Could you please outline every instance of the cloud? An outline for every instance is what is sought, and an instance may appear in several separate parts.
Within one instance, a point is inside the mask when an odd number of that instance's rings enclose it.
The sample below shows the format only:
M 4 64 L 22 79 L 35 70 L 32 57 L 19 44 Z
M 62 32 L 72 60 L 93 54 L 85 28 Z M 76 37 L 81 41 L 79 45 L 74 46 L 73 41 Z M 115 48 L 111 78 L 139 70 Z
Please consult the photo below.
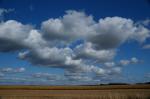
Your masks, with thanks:
M 89 76 L 88 73 L 77 72 L 65 71 L 65 74 L 64 75 L 68 81 L 74 81 L 78 82 L 80 81 L 89 82 L 87 81 L 91 82 L 92 81 L 92 77 Z
M 114 62 L 110 61 L 112 62 L 106 62 L 102 64 L 104 65 L 103 70 L 106 71 L 102 74 L 104 75 L 97 75 L 100 76 L 105 77 L 115 75 L 113 76 L 117 76 L 121 75 L 122 71 L 122 70 L 124 67 L 125 66 L 134 64 L 138 64 L 142 62 L 142 61 L 136 58 L 137 57 L 133 57 L 129 59 L 124 60 L 126 59 L 123 59 L 118 62 Z
M 139 21 L 138 24 L 143 24 L 141 25 L 148 26 L 150 23 L 150 19 L 146 19 L 146 20 Z
M 135 40 L 140 42 L 144 42 L 147 37 L 148 39 L 150 30 L 141 25 L 137 25 L 133 20 L 120 17 L 107 17 L 103 19 L 99 19 L 99 21 L 98 22 L 94 21 L 93 17 L 90 14 L 89 16 L 87 15 L 83 12 L 79 12 L 71 10 L 70 10 L 62 17 L 54 19 L 52 18 L 48 20 L 43 22 L 41 28 L 48 40 L 63 40 L 65 43 L 67 39 L 67 42 L 72 41 L 78 39 L 83 39 L 94 44 L 97 48 L 107 49 L 110 48 L 115 48 L 117 47 L 128 40 Z
M 17 72 L 24 72 L 26 69 L 22 67 L 20 68 L 18 68 L 14 71 Z
M 147 44 L 143 46 L 143 49 L 150 49 L 150 44 Z
M 143 24 L 147 26 L 150 24 L 150 19 L 147 19 L 143 21 Z
M 8 9 L 0 8 L 0 21 L 3 21 L 4 15 L 13 11 L 15 10 L 13 9 Z
M 70 81 L 92 81 L 92 78 L 88 76 L 69 76 L 68 79 Z
M 39 84 L 46 84 L 44 82 L 48 82 L 46 81 L 40 80 L 40 81 L 32 78 L 30 77 L 31 78 L 25 77 L 2 77 L 4 78 L 0 78 L 0 84 L 3 85 L 39 85 L 37 84 L 41 85 Z M 49 83 L 47 83 L 47 84 L 48 84 Z
M 107 17 L 103 19 L 100 19 L 98 23 L 96 25 L 96 35 L 92 36 L 91 36 L 90 40 L 99 48 L 103 48 L 107 49 L 111 48 L 115 48 L 124 43 L 128 40 L 134 40 L 140 42 L 144 42 L 146 38 L 150 37 L 149 36 L 149 32 L 150 33 L 149 29 L 146 28 L 140 25 L 139 26 L 135 25 L 135 22 L 134 24 L 133 20 L 120 17 Z
M 4 78 L 0 78 L 0 83 L 4 81 L 5 83 L 5 84 L 9 82 L 11 82 L 12 85 L 12 82 L 24 82 L 28 79 L 23 78 L 13 77 L 2 77 Z
M 4 74 L 0 72 L 0 77 L 4 77 Z
M 121 66 L 127 65 L 131 62 L 128 60 L 121 60 L 120 63 Z
M 43 31 L 46 37 L 47 37 L 51 40 L 66 40 L 70 41 L 70 40 L 72 41 L 80 38 L 84 38 L 93 34 L 92 28 L 91 27 L 94 23 L 94 21 L 92 17 L 93 16 L 88 16 L 83 12 L 79 12 L 70 10 L 66 12 L 68 14 L 65 14 L 62 18 L 58 18 L 54 19 L 52 18 L 48 20 L 43 22 L 41 28 Z
M 43 73 L 39 72 L 41 73 L 36 73 L 31 76 L 35 78 L 40 78 L 49 80 L 54 81 L 63 79 L 59 76 L 60 75 L 46 73 Z
M 146 79 L 150 80 L 150 73 L 146 73 L 145 76 Z
M 0 16 L 4 14 L 4 13 L 8 13 L 12 11 L 14 11 L 14 9 L 8 9 L 0 8 Z
M 46 40 L 43 39 L 45 38 L 43 38 L 41 33 L 37 30 L 33 29 L 30 29 L 29 33 L 28 31 L 28 35 L 24 40 L 23 38 L 23 43 L 25 46 L 26 47 L 29 49 L 34 50 L 38 48 L 48 47 Z
M 136 57 L 132 57 L 130 61 L 130 62 L 135 64 L 139 62 L 140 62 Z
M 112 62 L 105 62 L 104 65 L 105 66 L 109 68 L 116 66 L 116 63 Z
M 76 53 L 77 51 L 76 57 L 79 58 L 83 58 L 90 59 L 88 58 L 96 60 L 99 62 L 103 62 L 108 61 L 113 59 L 116 53 L 115 50 L 106 50 L 108 49 L 103 50 L 105 49 L 99 50 L 94 49 L 94 47 L 92 43 L 83 43 L 85 44 L 81 44 L 75 48 Z
M 22 67 L 18 68 L 14 68 L 8 67 L 6 68 L 2 68 L 1 67 L 0 72 L 5 73 L 20 73 L 25 72 L 26 69 Z
M 24 48 L 25 44 L 23 42 L 24 39 L 28 37 L 28 33 L 30 32 L 31 26 L 27 25 L 23 25 L 23 24 L 14 20 L 9 20 L 5 22 L 1 22 L 0 25 L 0 51 L 5 52 L 19 50 Z
M 120 63 L 117 65 L 124 66 L 131 64 L 134 64 L 141 63 L 141 60 L 140 60 L 135 57 L 133 57 L 129 60 L 120 60 Z
M 144 79 L 143 78 L 143 83 L 150 82 L 150 72 L 146 72 L 148 73 L 145 73 L 143 77 Z
M 121 67 L 113 67 L 113 68 L 106 69 L 106 71 L 105 74 L 102 75 L 94 75 L 94 77 L 92 78 L 92 81 L 98 81 L 98 83 L 109 83 L 114 81 L 117 81 L 118 82 L 119 81 L 119 82 L 122 82 L 122 79 L 121 78 L 122 78 L 122 68 Z M 117 81 L 117 80 L 119 80 Z
M 67 59 L 68 56 L 69 58 L 72 54 L 72 50 L 69 48 L 65 48 L 59 49 L 55 47 L 54 48 L 44 47 L 45 48 L 34 49 L 29 52 L 24 52 L 19 54 L 19 57 L 27 60 L 34 64 L 44 65 L 51 66 L 57 66 L 55 67 L 63 65 Z
M 101 18 L 98 22 L 94 20 L 92 15 L 88 15 L 85 13 L 72 10 L 68 10 L 66 14 L 61 17 L 55 18 L 51 18 L 41 23 L 41 28 L 37 29 L 32 26 L 28 24 L 24 24 L 20 22 L 13 20 L 9 20 L 5 22 L 0 22 L 0 52 L 4 52 L 17 51 L 19 52 L 18 57 L 23 60 L 30 62 L 31 64 L 50 67 L 55 68 L 60 68 L 70 72 L 77 73 L 90 73 L 101 76 L 116 74 L 117 75 L 121 73 L 122 67 L 120 66 L 126 66 L 124 65 L 139 63 L 138 59 L 134 57 L 128 60 L 122 60 L 118 63 L 113 62 L 114 59 L 117 53 L 117 49 L 120 45 L 129 41 L 136 41 L 142 43 L 148 38 L 150 34 L 150 30 L 146 27 L 141 24 L 137 24 L 133 20 L 125 18 L 114 16 L 116 17 L 111 17 Z M 11 68 L 3 69 L 3 72 L 13 72 L 11 71 L 21 72 L 25 70 L 23 68 L 16 70 Z M 92 79 L 85 76 L 71 76 L 70 79 Z M 81 39 L 83 42 L 79 44 L 75 45 L 71 48 L 72 42 L 76 42 Z M 38 74 L 35 76 L 40 76 L 48 78 L 46 74 Z M 54 79 L 50 77 L 52 75 L 49 75 L 49 79 Z M 92 63 L 88 63 L 89 60 Z M 101 66 L 99 65 L 103 65 L 106 67 Z

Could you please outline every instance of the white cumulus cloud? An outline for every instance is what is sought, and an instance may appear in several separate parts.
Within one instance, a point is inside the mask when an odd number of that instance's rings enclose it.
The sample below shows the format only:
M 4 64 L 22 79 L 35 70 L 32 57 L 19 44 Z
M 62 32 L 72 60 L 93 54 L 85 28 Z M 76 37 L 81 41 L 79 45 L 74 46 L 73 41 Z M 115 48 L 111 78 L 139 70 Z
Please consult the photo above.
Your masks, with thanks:
M 67 10 L 65 15 L 61 16 L 57 18 L 51 18 L 41 23 L 41 28 L 39 29 L 33 27 L 33 26 L 19 22 L 15 20 L 9 20 L 0 23 L 0 52 L 19 51 L 18 57 L 31 63 L 35 65 L 45 66 L 64 69 L 71 72 L 76 72 L 93 73 L 97 75 L 104 75 L 119 74 L 122 70 L 121 66 L 138 63 L 140 61 L 134 57 L 128 60 L 122 60 L 118 63 L 113 62 L 114 58 L 117 53 L 117 49 L 120 45 L 129 41 L 134 41 L 142 43 L 150 36 L 150 30 L 146 27 L 141 24 L 137 24 L 131 19 L 124 18 L 116 16 L 112 17 L 100 18 L 99 21 L 95 21 L 92 15 L 88 15 L 83 12 L 71 10 Z M 22 72 L 26 69 L 22 68 L 15 70 L 11 68 L 7 68 L 3 70 L 1 70 L 6 72 L 11 71 Z M 71 45 L 72 42 L 76 42 L 78 40 L 82 40 L 85 42 L 78 44 L 72 48 L 67 45 Z M 88 80 L 89 78 L 76 77 L 72 77 L 72 79 L 84 79 Z M 100 66 L 96 66 L 99 64 L 103 65 L 110 68 L 103 68 Z M 95 61 L 96 64 L 92 62 L 89 65 L 87 61 Z M 39 74 L 42 75 L 44 74 Z

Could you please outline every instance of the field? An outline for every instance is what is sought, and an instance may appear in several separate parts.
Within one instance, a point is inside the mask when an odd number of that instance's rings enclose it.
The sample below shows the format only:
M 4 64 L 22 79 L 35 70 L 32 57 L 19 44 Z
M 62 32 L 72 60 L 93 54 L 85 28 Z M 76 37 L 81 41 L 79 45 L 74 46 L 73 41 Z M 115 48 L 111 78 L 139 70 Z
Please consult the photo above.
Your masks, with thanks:
M 105 85 L 103 86 L 0 86 L 0 99 L 150 99 L 150 85 Z

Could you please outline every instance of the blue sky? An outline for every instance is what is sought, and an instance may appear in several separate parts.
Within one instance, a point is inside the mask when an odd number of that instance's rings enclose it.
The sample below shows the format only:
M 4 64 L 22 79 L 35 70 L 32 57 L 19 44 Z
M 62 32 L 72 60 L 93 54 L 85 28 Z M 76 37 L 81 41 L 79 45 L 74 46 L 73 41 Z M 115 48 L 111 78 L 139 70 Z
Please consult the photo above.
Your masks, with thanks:
M 117 0 L 60 0 L 22 0 L 24 1 L 16 0 L 0 0 L 0 71 L 0 84 L 38 84 L 42 85 L 46 84 L 50 85 L 79 84 L 92 84 L 116 82 L 122 82 L 133 83 L 150 81 L 150 41 L 150 0 L 123 0 L 125 1 Z

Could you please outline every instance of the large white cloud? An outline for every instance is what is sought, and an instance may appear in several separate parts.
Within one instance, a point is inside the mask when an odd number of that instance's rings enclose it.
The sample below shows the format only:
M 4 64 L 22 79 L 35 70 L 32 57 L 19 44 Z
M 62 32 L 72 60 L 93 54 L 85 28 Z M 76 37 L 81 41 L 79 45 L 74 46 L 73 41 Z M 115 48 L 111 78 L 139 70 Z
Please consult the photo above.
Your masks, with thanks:
M 62 49 L 64 48 L 59 49 L 55 47 L 53 48 L 45 47 L 43 48 L 39 48 L 35 49 L 25 52 L 23 52 L 19 53 L 19 57 L 23 59 L 27 59 L 29 61 L 34 64 L 42 65 L 53 66 L 59 66 L 64 64 L 67 58 L 67 57 L 71 57 L 72 55 L 72 50 L 70 48 L 66 48 Z
M 88 16 L 84 14 L 86 13 L 80 12 L 70 10 L 66 12 L 68 13 L 61 18 L 52 19 L 54 18 L 52 18 L 48 20 L 43 22 L 41 28 L 43 31 L 45 36 L 49 38 L 51 40 L 62 40 L 66 41 L 67 39 L 67 43 L 69 41 L 75 40 L 80 38 L 84 38 L 88 36 L 93 35 L 93 31 L 94 32 L 92 28 L 93 24 L 95 23 L 92 17 L 93 16 Z
M 103 49 L 99 50 L 95 49 L 94 48 L 93 44 L 88 42 L 88 43 L 81 44 L 79 45 L 75 48 L 76 56 L 78 58 L 95 59 L 93 60 L 96 60 L 98 62 L 102 62 L 109 61 L 113 59 L 116 53 L 116 51 L 112 49 L 111 50 Z
M 24 48 L 25 44 L 24 46 L 23 40 L 27 38 L 29 33 L 31 29 L 31 26 L 27 25 L 23 25 L 23 24 L 14 20 L 9 20 L 5 22 L 1 22 L 0 25 L 0 51 L 11 51 L 18 50 Z
M 121 71 L 121 66 L 130 64 L 131 63 L 138 63 L 139 60 L 137 58 L 133 58 L 130 60 L 122 60 L 117 64 L 112 62 L 114 58 L 117 53 L 118 46 L 128 41 L 128 40 L 132 40 L 137 41 L 141 43 L 145 41 L 150 36 L 150 30 L 141 24 L 137 24 L 133 20 L 120 17 L 111 17 L 101 18 L 97 23 L 91 15 L 87 15 L 83 12 L 79 12 L 70 10 L 65 13 L 62 17 L 56 18 L 51 18 L 41 23 L 41 29 L 36 29 L 29 25 L 25 25 L 20 22 L 13 20 L 9 20 L 5 22 L 0 22 L 0 51 L 3 52 L 22 50 L 22 52 L 19 52 L 19 58 L 25 60 L 26 60 L 35 65 L 45 66 L 65 69 L 66 71 L 75 72 L 94 73 L 99 76 L 104 75 L 119 74 Z M 82 40 L 85 42 L 78 44 L 71 49 L 68 45 L 74 42 L 78 40 Z M 102 64 L 108 68 L 102 68 L 101 66 L 97 66 L 97 64 Z M 92 62 L 88 65 L 88 60 L 92 61 L 96 61 L 96 64 Z M 82 77 L 71 77 L 74 79 L 79 79 Z
M 92 16 L 89 16 L 82 12 L 79 12 L 70 10 L 62 17 L 54 19 L 52 18 L 48 20 L 43 22 L 41 27 L 43 31 L 45 36 L 51 40 L 61 40 L 69 42 L 70 40 L 72 41 L 78 39 L 83 39 L 89 42 L 92 42 L 98 49 L 103 48 L 105 49 L 110 48 L 115 48 L 119 46 L 121 44 L 128 40 L 135 40 L 140 42 L 144 42 L 147 37 L 148 39 L 150 30 L 141 25 L 137 25 L 133 20 L 120 17 L 107 17 L 103 19 L 101 19 L 97 22 L 93 20 Z
M 103 19 L 100 19 L 97 25 L 96 26 L 96 31 L 97 31 L 96 35 L 92 36 L 91 37 L 91 42 L 92 42 L 99 48 L 115 48 L 117 47 L 128 40 L 135 40 L 139 42 L 144 42 L 147 37 L 148 39 L 150 31 L 146 28 L 142 26 L 137 26 L 133 21 L 133 20 L 120 17 L 107 17 Z

